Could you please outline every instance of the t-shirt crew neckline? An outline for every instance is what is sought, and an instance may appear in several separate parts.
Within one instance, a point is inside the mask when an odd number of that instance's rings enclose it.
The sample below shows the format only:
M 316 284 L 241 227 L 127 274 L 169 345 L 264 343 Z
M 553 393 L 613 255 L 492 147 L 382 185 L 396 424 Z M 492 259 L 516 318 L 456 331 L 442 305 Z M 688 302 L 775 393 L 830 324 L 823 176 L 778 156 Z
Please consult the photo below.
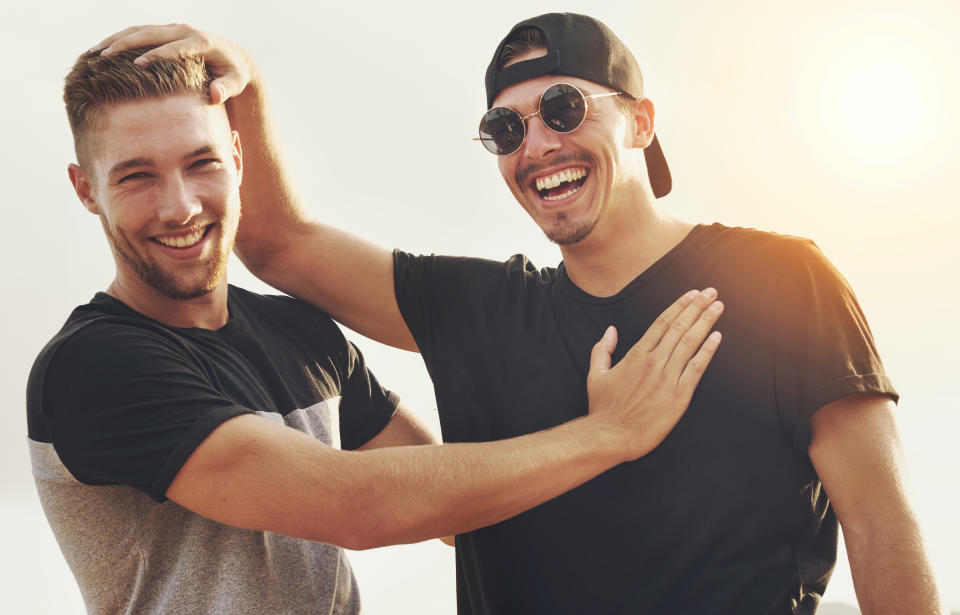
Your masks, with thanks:
M 200 327 L 179 327 L 162 322 L 139 312 L 120 300 L 102 291 L 96 293 L 90 304 L 103 306 L 108 310 L 121 316 L 130 316 L 145 320 L 171 330 L 210 335 L 219 335 L 228 334 L 242 327 L 242 318 L 233 308 L 233 298 L 234 286 L 228 286 L 228 320 L 226 324 L 218 329 L 208 329 Z
M 581 289 L 568 277 L 563 261 L 558 265 L 558 284 L 562 291 L 579 301 L 595 304 L 610 304 L 615 303 L 630 295 L 640 288 L 653 278 L 691 245 L 696 242 L 699 236 L 716 225 L 696 224 L 687 234 L 684 238 L 659 259 L 642 272 L 615 294 L 607 297 L 597 297 Z

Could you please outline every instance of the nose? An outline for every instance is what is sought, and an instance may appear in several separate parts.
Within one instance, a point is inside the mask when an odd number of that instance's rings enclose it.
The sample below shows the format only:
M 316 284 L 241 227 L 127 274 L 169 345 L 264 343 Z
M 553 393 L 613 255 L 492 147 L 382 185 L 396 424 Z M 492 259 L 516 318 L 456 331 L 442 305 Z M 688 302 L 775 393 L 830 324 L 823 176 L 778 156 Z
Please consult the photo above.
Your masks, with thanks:
M 202 211 L 202 206 L 200 198 L 191 188 L 181 175 L 175 175 L 167 181 L 160 205 L 157 210 L 157 214 L 160 221 L 179 225 L 185 224 Z
M 527 119 L 526 132 L 523 155 L 532 159 L 541 159 L 547 156 L 561 147 L 561 135 L 547 128 L 539 114 Z

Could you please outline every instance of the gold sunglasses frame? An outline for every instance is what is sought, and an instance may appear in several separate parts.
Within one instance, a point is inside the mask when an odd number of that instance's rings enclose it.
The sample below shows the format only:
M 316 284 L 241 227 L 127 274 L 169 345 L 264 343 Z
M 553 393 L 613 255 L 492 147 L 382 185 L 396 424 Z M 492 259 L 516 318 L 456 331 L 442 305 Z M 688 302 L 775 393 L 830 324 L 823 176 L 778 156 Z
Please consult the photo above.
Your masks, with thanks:
M 622 95 L 621 91 L 596 94 L 585 94 L 578 86 L 563 82 L 559 82 L 545 88 L 538 100 L 538 107 L 535 112 L 525 115 L 510 107 L 506 106 L 491 107 L 481 118 L 481 124 L 486 114 L 495 109 L 506 109 L 513 112 L 520 118 L 523 133 L 518 147 L 511 152 L 500 154 L 490 151 L 484 144 L 484 149 L 493 155 L 506 156 L 516 153 L 522 146 L 526 138 L 526 121 L 535 116 L 541 115 L 543 97 L 547 91 L 556 86 L 561 85 L 573 88 L 581 97 L 584 101 L 584 116 L 574 128 L 566 131 L 554 130 L 541 116 L 541 120 L 548 129 L 557 134 L 568 134 L 577 130 L 585 120 L 589 111 L 588 101 L 594 99 Z M 473 141 L 493 140 L 479 137 L 473 137 Z

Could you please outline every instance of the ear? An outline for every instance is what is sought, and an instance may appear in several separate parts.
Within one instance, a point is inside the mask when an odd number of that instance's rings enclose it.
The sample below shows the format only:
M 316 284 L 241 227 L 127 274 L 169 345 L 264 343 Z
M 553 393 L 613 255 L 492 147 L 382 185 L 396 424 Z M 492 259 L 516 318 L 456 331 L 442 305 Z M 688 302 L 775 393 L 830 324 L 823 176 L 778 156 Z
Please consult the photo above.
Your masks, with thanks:
M 233 150 L 232 155 L 237 173 L 237 184 L 239 185 L 242 183 L 243 171 L 242 150 L 239 132 L 233 129 L 232 133 L 233 143 Z
M 100 215 L 100 210 L 94 197 L 92 183 L 91 179 L 83 169 L 77 164 L 70 164 L 68 167 L 68 173 L 70 180 L 79 199 L 87 210 L 96 215 Z
M 632 117 L 634 121 L 629 124 L 633 129 L 632 140 L 633 147 L 642 148 L 646 148 L 652 141 L 654 137 L 654 104 L 647 98 L 640 98 L 633 101 L 632 110 Z

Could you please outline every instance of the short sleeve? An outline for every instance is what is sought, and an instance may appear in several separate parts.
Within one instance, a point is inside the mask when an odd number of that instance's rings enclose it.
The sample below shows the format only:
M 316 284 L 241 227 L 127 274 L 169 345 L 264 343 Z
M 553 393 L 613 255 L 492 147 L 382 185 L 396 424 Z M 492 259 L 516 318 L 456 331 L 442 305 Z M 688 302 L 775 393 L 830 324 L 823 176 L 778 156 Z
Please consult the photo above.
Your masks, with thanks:
M 448 328 L 446 320 L 449 311 L 442 306 L 443 298 L 437 289 L 444 287 L 443 275 L 446 268 L 438 264 L 438 258 L 412 255 L 395 249 L 394 254 L 394 276 L 395 292 L 399 309 L 425 360 L 429 363 L 436 354 L 437 333 Z M 448 294 L 453 297 L 459 296 L 451 285 L 447 284 Z
M 810 417 L 822 406 L 852 394 L 875 393 L 888 395 L 896 401 L 898 395 L 884 370 L 876 345 L 865 317 L 849 284 L 812 241 L 804 240 L 797 243 L 791 257 L 785 263 L 783 275 L 779 282 L 773 304 L 774 349 L 773 368 L 778 408 L 782 421 L 793 434 L 795 450 L 805 452 L 811 441 Z
M 49 427 L 51 440 L 62 462 L 78 481 L 91 485 L 124 484 L 140 489 L 160 503 L 166 499 L 165 492 L 188 457 L 214 429 L 228 419 L 250 411 L 221 396 L 188 351 L 172 339 L 150 330 L 115 324 L 90 324 L 68 338 L 55 350 L 44 375 L 41 404 Z
M 528 291 L 526 286 L 544 279 L 524 255 L 517 254 L 505 262 L 476 258 L 430 255 L 412 255 L 395 249 L 394 254 L 394 275 L 395 293 L 400 311 L 429 369 L 436 362 L 448 361 L 452 355 L 488 342 L 488 333 L 502 325 L 501 314 L 507 314 L 509 318 L 519 317 Z
M 374 375 L 366 366 L 362 353 L 351 342 L 347 342 L 346 379 L 341 391 L 340 414 L 340 424 L 341 444 L 343 449 L 352 450 L 360 447 L 382 431 L 392 418 L 399 404 L 399 399 L 394 393 L 383 388 Z

